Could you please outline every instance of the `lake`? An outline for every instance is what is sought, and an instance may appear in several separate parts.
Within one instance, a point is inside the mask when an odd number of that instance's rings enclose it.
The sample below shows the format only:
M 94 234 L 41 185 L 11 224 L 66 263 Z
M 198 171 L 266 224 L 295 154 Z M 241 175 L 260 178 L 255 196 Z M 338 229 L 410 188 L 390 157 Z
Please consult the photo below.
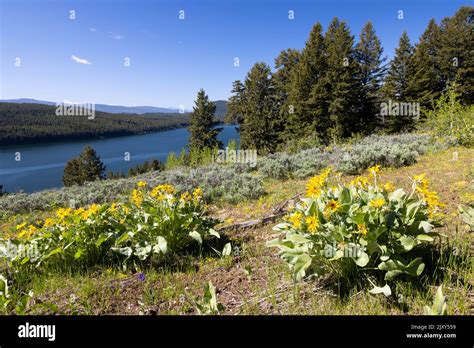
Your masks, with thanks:
M 0 151 L 0 183 L 7 192 L 17 192 L 21 190 L 25 192 L 32 192 L 50 188 L 58 188 L 63 186 L 62 181 L 63 170 L 66 162 L 80 153 L 86 144 L 93 147 L 107 167 L 105 171 L 122 171 L 126 173 L 129 167 L 142 163 L 147 160 L 156 159 L 164 162 L 170 152 L 179 153 L 188 143 L 189 134 L 186 128 L 139 135 L 125 136 L 103 139 L 95 139 L 22 145 L 1 146 Z M 226 145 L 230 139 L 239 139 L 235 126 L 225 125 L 218 138 Z M 124 153 L 130 153 L 130 161 L 125 161 Z M 16 152 L 21 155 L 20 161 L 15 160 Z

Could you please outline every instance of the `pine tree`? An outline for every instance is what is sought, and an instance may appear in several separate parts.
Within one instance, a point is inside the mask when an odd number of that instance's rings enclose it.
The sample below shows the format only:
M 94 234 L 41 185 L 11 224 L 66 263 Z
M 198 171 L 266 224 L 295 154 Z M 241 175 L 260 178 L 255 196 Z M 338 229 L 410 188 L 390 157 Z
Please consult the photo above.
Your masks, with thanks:
M 190 119 L 188 129 L 190 133 L 188 148 L 192 151 L 201 151 L 206 148 L 212 148 L 221 147 L 222 143 L 217 138 L 217 136 L 222 129 L 214 127 L 215 123 L 214 117 L 216 106 L 208 97 L 203 89 L 200 89 L 198 93 L 192 113 L 190 113 Z
M 279 109 L 284 105 L 289 95 L 291 87 L 290 81 L 291 75 L 294 69 L 298 64 L 301 57 L 300 51 L 293 49 L 287 49 L 280 52 L 280 53 L 275 60 L 275 67 L 276 71 L 273 75 L 275 87 L 276 95 L 276 101 L 279 105 Z
M 72 159 L 66 163 L 62 180 L 64 185 L 67 186 L 78 185 L 82 185 L 85 181 L 83 175 L 82 176 L 81 166 L 78 158 L 74 158 Z
M 461 100 L 465 104 L 474 104 L 474 37 L 474 7 L 464 6 L 458 10 L 454 16 L 445 18 L 441 21 L 440 28 L 440 41 L 438 57 L 438 63 L 441 70 L 441 77 L 444 89 L 446 89 L 448 84 L 456 81 Z
M 438 56 L 440 36 L 440 30 L 434 19 L 431 19 L 427 28 L 420 38 L 419 42 L 415 47 L 412 63 L 412 69 L 413 73 L 408 77 L 408 84 L 407 88 L 411 96 L 416 102 L 420 103 L 422 114 L 424 117 L 430 109 L 431 111 L 435 104 L 435 100 L 439 98 L 443 89 L 441 78 L 440 69 L 438 65 Z
M 294 49 L 288 49 L 280 52 L 280 53 L 275 60 L 275 71 L 272 76 L 275 90 L 275 104 L 276 112 L 274 126 L 276 132 L 282 137 L 284 130 L 288 113 L 287 102 L 291 87 L 291 75 L 295 68 L 297 66 L 301 56 L 299 51 Z
M 276 111 L 274 99 L 274 91 L 273 80 L 271 74 L 271 69 L 267 64 L 259 62 L 255 64 L 246 76 L 244 87 L 245 91 L 244 96 L 245 102 L 243 110 L 243 117 L 239 128 L 241 148 L 250 150 L 254 149 L 261 154 L 269 153 L 274 151 L 278 143 L 278 135 L 275 128 L 275 117 Z
M 243 111 L 242 111 L 244 103 L 244 86 L 240 80 L 233 81 L 233 87 L 231 91 L 232 95 L 229 99 L 227 105 L 227 111 L 225 117 L 225 122 L 228 123 L 238 123 L 236 124 L 242 123 L 242 115 Z
M 359 41 L 356 46 L 356 58 L 359 65 L 359 73 L 358 78 L 362 88 L 360 97 L 361 103 L 361 123 L 358 128 L 369 134 L 375 127 L 377 122 L 377 118 L 380 108 L 380 90 L 386 70 L 384 63 L 386 59 L 383 55 L 383 49 L 380 41 L 376 34 L 371 22 L 369 21 L 364 26 L 360 34 Z
M 328 88 L 326 101 L 328 110 L 329 120 L 331 127 L 329 136 L 334 139 L 348 137 L 353 133 L 358 131 L 357 127 L 360 123 L 360 99 L 362 88 L 357 78 L 358 66 L 355 55 L 354 46 L 354 40 L 346 23 L 334 18 L 329 26 L 324 39 L 327 55 L 327 70 L 323 77 L 326 88 Z M 313 97 L 317 94 L 313 92 Z
M 81 164 L 81 170 L 86 181 L 90 181 L 101 180 L 105 178 L 105 171 L 106 167 L 100 159 L 95 150 L 91 146 L 87 145 L 79 156 L 79 160 Z
M 408 82 L 410 77 L 413 73 L 413 65 L 412 61 L 413 57 L 413 49 L 406 31 L 404 31 L 399 41 L 399 45 L 395 52 L 395 56 L 390 63 L 390 67 L 387 74 L 382 90 L 383 100 L 386 104 L 392 101 L 400 103 L 407 103 L 413 101 L 413 96 L 408 87 Z M 389 129 L 392 132 L 411 130 L 415 127 L 416 121 L 415 115 L 394 115 L 388 118 L 388 119 L 384 116 L 385 127 Z
M 320 117 L 326 117 L 326 111 L 323 104 L 316 101 L 318 100 L 310 100 L 311 93 L 315 86 L 321 83 L 321 78 L 326 70 L 325 57 L 325 49 L 323 33 L 323 29 L 320 23 L 316 23 L 313 27 L 305 46 L 301 53 L 298 63 L 291 71 L 288 92 L 288 99 L 282 110 L 287 119 L 284 136 L 287 141 L 296 138 L 315 136 L 318 128 L 324 128 L 318 126 L 323 123 Z
M 63 182 L 65 186 L 80 185 L 90 181 L 101 180 L 105 178 L 105 173 L 106 167 L 101 160 L 93 148 L 87 145 L 83 150 L 79 156 L 68 161 L 64 169 Z

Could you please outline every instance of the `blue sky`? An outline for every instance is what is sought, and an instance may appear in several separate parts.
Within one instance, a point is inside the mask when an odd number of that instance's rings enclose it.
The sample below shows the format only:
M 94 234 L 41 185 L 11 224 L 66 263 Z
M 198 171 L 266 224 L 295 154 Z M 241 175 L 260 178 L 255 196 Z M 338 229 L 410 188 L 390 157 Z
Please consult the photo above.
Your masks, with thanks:
M 243 79 L 255 61 L 265 61 L 273 67 L 274 59 L 283 48 L 302 48 L 314 23 L 321 22 L 325 29 L 334 16 L 346 20 L 356 38 L 365 22 L 371 20 L 388 56 L 392 57 L 402 31 L 407 30 L 412 41 L 416 41 L 425 28 L 430 18 L 440 19 L 452 15 L 460 6 L 469 4 L 469 1 L 451 0 L 274 0 L 66 0 L 1 0 L 0 59 L 0 99 L 31 98 L 45 100 L 102 103 L 120 105 L 144 105 L 191 108 L 198 89 L 203 87 L 213 100 L 228 99 L 233 79 Z M 179 10 L 185 10 L 185 20 L 179 20 Z M 288 10 L 294 10 L 294 20 L 288 19 Z M 404 20 L 397 19 L 398 10 L 403 10 Z M 21 58 L 21 67 L 14 66 L 16 57 Z M 240 67 L 234 67 L 234 57 L 239 57 Z M 130 67 L 123 66 L 126 57 L 130 58 Z M 75 20 L 70 19 L 70 10 L 75 10 Z

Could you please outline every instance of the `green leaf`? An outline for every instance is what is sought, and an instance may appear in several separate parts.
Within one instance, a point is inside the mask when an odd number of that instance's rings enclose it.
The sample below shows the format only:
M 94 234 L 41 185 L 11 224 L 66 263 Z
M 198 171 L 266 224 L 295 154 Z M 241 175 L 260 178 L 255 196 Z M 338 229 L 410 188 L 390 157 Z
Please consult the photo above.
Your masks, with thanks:
M 351 195 L 349 189 L 346 187 L 344 187 L 340 194 L 339 200 L 343 205 L 346 204 L 350 204 L 351 202 Z
M 226 243 L 223 249 L 222 254 L 223 257 L 228 256 L 232 255 L 231 254 L 232 249 L 230 241 L 229 243 Z
M 193 238 L 194 239 L 200 243 L 198 244 L 202 244 L 202 239 L 201 235 L 197 232 L 195 231 L 191 231 L 190 233 L 189 231 L 189 236 Z
M 401 201 L 402 199 L 406 194 L 404 190 L 404 189 L 401 188 L 394 191 L 389 194 L 389 200 L 392 201 Z
M 216 237 L 220 239 L 220 236 L 218 232 L 212 228 L 209 229 L 209 234 Z
M 397 260 L 390 260 L 380 263 L 378 267 L 381 270 L 387 271 L 385 276 L 385 280 L 391 280 L 400 274 L 408 274 L 412 276 L 419 276 L 423 271 L 425 266 L 423 262 L 421 257 L 419 257 L 410 262 L 408 265 L 404 265 L 401 261 Z
M 374 286 L 374 288 L 369 291 L 369 293 L 374 294 L 378 294 L 382 293 L 387 297 L 389 297 L 391 294 L 391 289 L 387 284 L 383 287 L 380 287 Z
M 398 240 L 403 247 L 405 251 L 410 251 L 415 246 L 418 244 L 415 238 L 414 238 L 410 236 L 403 236 L 398 239 Z
M 425 233 L 427 233 L 431 232 L 431 231 L 434 226 L 428 222 L 426 221 L 421 221 L 419 224 L 419 228 L 423 229 Z
M 59 247 L 55 249 L 45 256 L 44 259 L 47 259 L 52 256 L 59 253 L 63 252 L 62 248 L 60 247 Z
M 370 259 L 366 252 L 361 252 L 360 251 L 359 256 L 355 261 L 356 264 L 360 267 L 364 267 L 369 263 Z
M 273 230 L 278 231 L 286 230 L 287 229 L 292 225 L 288 223 L 280 223 L 273 227 Z
M 431 242 L 435 239 L 434 238 L 428 235 L 422 234 L 418 235 L 415 237 L 420 241 L 427 242 Z
M 75 259 L 79 259 L 83 253 L 85 251 L 81 248 L 79 248 L 75 254 L 74 257 Z
M 116 241 L 117 246 L 119 244 L 120 244 L 128 239 L 129 239 L 129 234 L 128 232 L 124 232 Z
M 294 277 L 296 281 L 300 281 L 303 277 L 304 279 L 306 269 L 311 265 L 312 260 L 310 256 L 306 254 L 302 254 L 297 257 L 296 263 L 294 265 Z
M 104 241 L 106 241 L 108 237 L 108 235 L 104 233 L 105 234 L 101 234 L 95 244 L 98 248 Z
M 160 253 L 166 254 L 167 250 L 167 242 L 165 238 L 161 236 L 159 236 L 156 238 L 157 242 L 153 247 L 153 251 L 156 253 Z

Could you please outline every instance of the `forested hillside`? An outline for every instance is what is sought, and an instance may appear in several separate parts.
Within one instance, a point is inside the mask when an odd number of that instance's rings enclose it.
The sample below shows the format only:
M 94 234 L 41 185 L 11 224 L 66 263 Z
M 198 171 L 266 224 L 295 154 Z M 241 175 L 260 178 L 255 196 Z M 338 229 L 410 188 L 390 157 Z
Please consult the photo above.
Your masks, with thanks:
M 131 114 L 111 114 L 97 111 L 94 119 L 89 119 L 85 116 L 57 116 L 55 112 L 57 107 L 37 104 L 24 104 L 0 103 L 0 144 L 32 143 L 48 140 L 55 140 L 89 138 L 103 136 L 112 136 L 127 135 L 178 128 L 188 125 L 188 114 L 145 114 L 141 115 Z

